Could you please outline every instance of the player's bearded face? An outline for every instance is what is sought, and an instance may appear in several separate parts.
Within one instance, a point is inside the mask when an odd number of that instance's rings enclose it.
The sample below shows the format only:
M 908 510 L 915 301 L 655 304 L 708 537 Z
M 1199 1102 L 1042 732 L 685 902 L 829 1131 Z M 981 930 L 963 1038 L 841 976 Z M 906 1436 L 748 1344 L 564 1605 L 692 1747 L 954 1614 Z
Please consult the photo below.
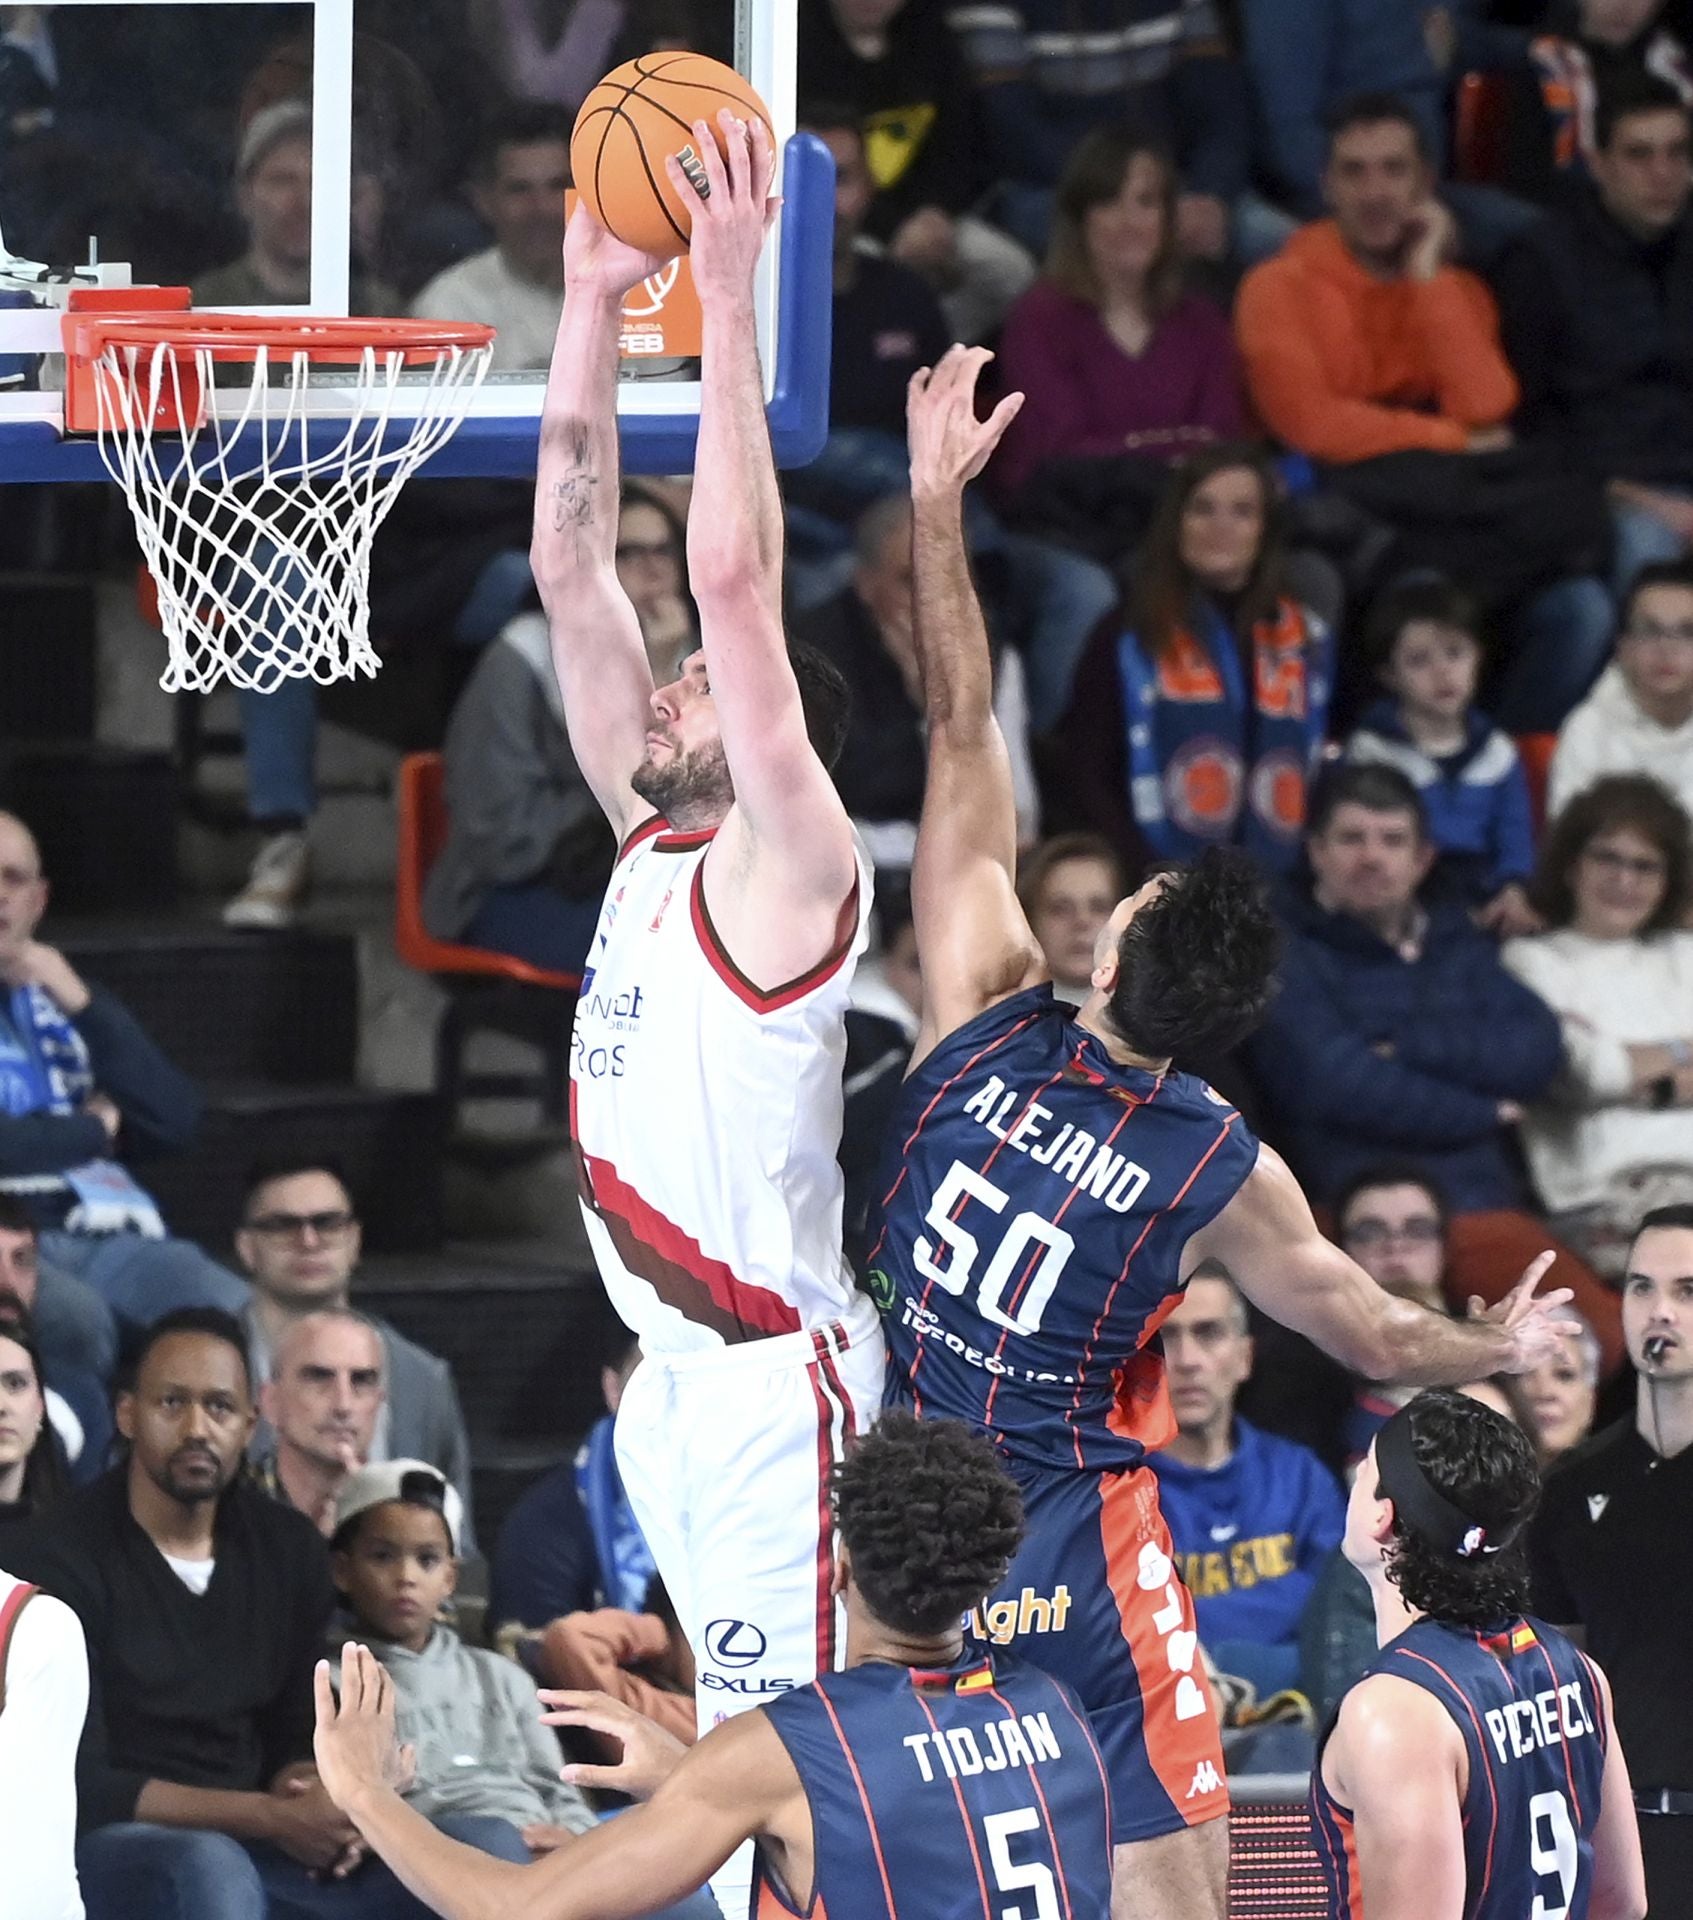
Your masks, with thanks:
M 714 738 L 686 750 L 668 728 L 663 741 L 649 737 L 646 752 L 630 783 L 635 793 L 657 809 L 675 828 L 717 823 L 733 799 L 733 789 L 721 740 Z

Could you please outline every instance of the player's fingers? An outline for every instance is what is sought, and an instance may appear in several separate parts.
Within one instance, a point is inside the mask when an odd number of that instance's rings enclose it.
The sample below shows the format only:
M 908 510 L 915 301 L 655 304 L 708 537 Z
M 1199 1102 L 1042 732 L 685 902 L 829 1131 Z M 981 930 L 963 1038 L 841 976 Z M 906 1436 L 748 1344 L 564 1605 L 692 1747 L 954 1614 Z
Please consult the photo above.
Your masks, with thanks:
M 560 1778 L 566 1783 L 577 1787 L 621 1790 L 627 1778 L 623 1767 L 574 1763 L 561 1769 Z
M 685 198 L 685 204 L 693 204 L 687 195 L 695 199 L 704 199 L 701 189 L 701 177 L 692 173 L 683 165 L 680 155 L 668 153 L 663 160 L 666 174 L 674 190 Z
M 761 197 L 768 198 L 773 184 L 776 170 L 776 156 L 770 131 L 761 118 L 755 115 L 748 125 L 748 139 L 752 182 L 755 190 Z
M 738 205 L 750 196 L 750 161 L 746 123 L 729 108 L 722 108 L 717 116 L 718 126 L 721 131 L 725 176 L 732 201 Z
M 361 1650 L 356 1643 L 349 1641 L 343 1645 L 341 1696 L 343 1711 L 349 1713 L 357 1713 L 362 1702 L 362 1675 L 358 1665 L 357 1656 Z
M 1548 1249 L 1538 1255 L 1524 1271 L 1513 1289 L 1513 1295 L 1526 1300 L 1532 1297 L 1539 1282 L 1546 1274 L 1556 1259 L 1556 1250 Z
M 995 408 L 985 424 L 984 439 L 990 448 L 996 444 L 1024 404 L 1025 395 L 1019 391 L 1004 397 Z
M 1473 1294 L 1468 1297 L 1466 1310 L 1468 1318 L 1477 1319 L 1485 1317 L 1487 1309 L 1485 1300 L 1481 1296 Z
M 595 1705 L 556 1708 L 543 1714 L 540 1719 L 545 1726 L 583 1728 L 620 1737 L 627 1733 L 629 1725 L 628 1720 Z
M 325 1728 L 333 1724 L 336 1716 L 336 1707 L 328 1660 L 320 1659 L 315 1666 L 313 1679 L 316 1720 L 319 1727 Z
M 701 120 L 694 123 L 693 131 L 698 163 L 706 182 L 706 191 L 700 196 L 708 201 L 715 195 L 720 207 L 728 200 L 730 188 L 722 154 L 715 136 L 707 121 Z

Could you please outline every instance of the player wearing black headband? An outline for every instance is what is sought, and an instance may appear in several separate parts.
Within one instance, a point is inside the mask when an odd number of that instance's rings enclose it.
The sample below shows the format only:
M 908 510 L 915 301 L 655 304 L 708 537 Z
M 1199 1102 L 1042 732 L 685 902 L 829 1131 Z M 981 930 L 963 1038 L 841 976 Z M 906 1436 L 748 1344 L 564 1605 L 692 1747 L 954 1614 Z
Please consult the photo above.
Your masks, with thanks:
M 1342 1550 L 1370 1584 L 1381 1651 L 1324 1728 L 1310 1790 L 1313 1834 L 1328 1884 L 1331 1920 L 1603 1920 L 1644 1920 L 1645 1884 L 1627 1769 L 1613 1727 L 1609 1686 L 1599 1669 L 1563 1634 L 1525 1615 L 1529 1577 L 1520 1537 L 1538 1499 L 1539 1479 L 1531 1446 L 1514 1424 L 1459 1392 L 1422 1392 L 1385 1425 L 1356 1474 Z

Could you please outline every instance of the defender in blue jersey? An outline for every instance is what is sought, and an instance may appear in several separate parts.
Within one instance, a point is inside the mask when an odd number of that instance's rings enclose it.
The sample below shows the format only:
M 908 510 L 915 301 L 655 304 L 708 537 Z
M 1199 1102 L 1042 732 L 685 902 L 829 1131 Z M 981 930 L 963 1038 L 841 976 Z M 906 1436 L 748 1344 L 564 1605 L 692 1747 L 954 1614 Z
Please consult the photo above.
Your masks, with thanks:
M 749 1838 L 757 1844 L 751 1920 L 1102 1920 L 1109 1909 L 1113 1858 L 1108 1781 L 1084 1711 L 1068 1689 L 1018 1659 L 968 1639 L 960 1623 L 1001 1579 L 1022 1531 L 1020 1497 L 987 1444 L 956 1423 L 920 1423 L 896 1412 L 885 1416 L 834 1472 L 839 1549 L 831 1577 L 845 1601 L 847 1671 L 826 1673 L 716 1727 L 691 1749 L 606 1695 L 542 1693 L 552 1725 L 589 1726 L 624 1740 L 620 1765 L 571 1769 L 571 1778 L 651 1800 L 522 1868 L 451 1841 L 399 1797 L 391 1682 L 366 1648 L 347 1647 L 339 1705 L 319 1667 L 316 1754 L 325 1786 L 408 1887 L 438 1912 L 453 1917 L 509 1912 L 546 1920 L 614 1920 L 651 1913 L 690 1894 Z M 735 1622 L 740 1646 L 756 1640 L 757 1622 Z
M 1627 1768 L 1614 1731 L 1609 1686 L 1599 1669 L 1565 1634 L 1523 1614 L 1530 1580 L 1520 1538 L 1538 1498 L 1539 1480 L 1531 1445 L 1514 1424 L 1461 1393 L 1420 1394 L 1385 1425 L 1360 1468 L 1350 1499 L 1344 1551 L 1371 1586 L 1381 1651 L 1324 1727 L 1311 1789 L 1312 1834 L 1328 1885 L 1332 1920 L 1644 1920 L 1645 1878 Z
M 993 1437 L 1023 1492 L 1029 1527 L 1023 1548 L 981 1617 L 988 1634 L 1070 1683 L 1089 1711 L 1112 1781 L 1118 1853 L 1112 1912 L 1121 1920 L 1222 1920 L 1226 1898 L 1228 1801 L 1219 1734 L 1198 1651 L 1192 1603 L 1177 1573 L 1146 1455 L 1173 1432 L 1157 1330 L 1192 1275 L 1209 1264 L 1252 1300 L 1366 1377 L 1450 1383 L 1532 1366 L 1561 1339 L 1534 1290 L 1548 1253 L 1487 1319 L 1462 1323 L 1392 1298 L 1319 1233 L 1296 1182 L 1215 1091 L 1171 1062 L 1223 1053 L 1251 1028 L 1271 994 L 1278 940 L 1261 887 L 1244 856 L 1213 848 L 1190 868 L 1157 874 L 1114 910 L 1097 947 L 1090 995 L 1078 1010 L 1057 1003 L 1014 887 L 1016 828 L 1009 764 L 993 713 L 991 659 L 962 538 L 962 493 L 1002 433 L 1014 395 L 981 424 L 973 408 L 983 350 L 958 348 L 912 383 L 909 406 L 917 645 L 928 723 L 928 778 L 911 885 L 926 1007 L 911 1072 L 893 1121 L 868 1267 L 888 1333 L 891 1395 L 922 1415 L 961 1418 Z

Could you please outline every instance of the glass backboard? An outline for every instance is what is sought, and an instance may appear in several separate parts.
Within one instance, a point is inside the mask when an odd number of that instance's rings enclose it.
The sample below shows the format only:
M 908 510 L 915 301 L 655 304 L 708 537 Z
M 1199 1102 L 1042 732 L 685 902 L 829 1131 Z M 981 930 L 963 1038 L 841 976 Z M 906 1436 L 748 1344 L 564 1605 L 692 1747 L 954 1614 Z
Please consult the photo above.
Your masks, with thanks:
M 92 442 L 63 436 L 61 313 L 67 283 L 189 285 L 197 305 L 255 312 L 486 318 L 451 306 L 499 296 L 516 319 L 458 437 L 426 472 L 493 475 L 532 472 L 551 315 L 562 293 L 548 279 L 562 233 L 560 147 L 581 96 L 620 58 L 676 44 L 732 61 L 767 101 L 783 153 L 783 215 L 761 269 L 756 297 L 773 435 L 785 464 L 812 457 L 826 428 L 832 165 L 818 142 L 795 137 L 793 0 L 61 0 L 50 6 L 0 6 L 0 234 L 13 264 L 0 274 L 0 481 L 96 477 L 102 470 Z M 698 363 L 661 351 L 670 276 L 632 296 L 619 404 L 630 470 L 675 471 L 691 466 Z M 335 416 L 337 377 L 329 372 L 313 390 L 313 406 Z M 491 155 L 496 131 L 512 136 Z

